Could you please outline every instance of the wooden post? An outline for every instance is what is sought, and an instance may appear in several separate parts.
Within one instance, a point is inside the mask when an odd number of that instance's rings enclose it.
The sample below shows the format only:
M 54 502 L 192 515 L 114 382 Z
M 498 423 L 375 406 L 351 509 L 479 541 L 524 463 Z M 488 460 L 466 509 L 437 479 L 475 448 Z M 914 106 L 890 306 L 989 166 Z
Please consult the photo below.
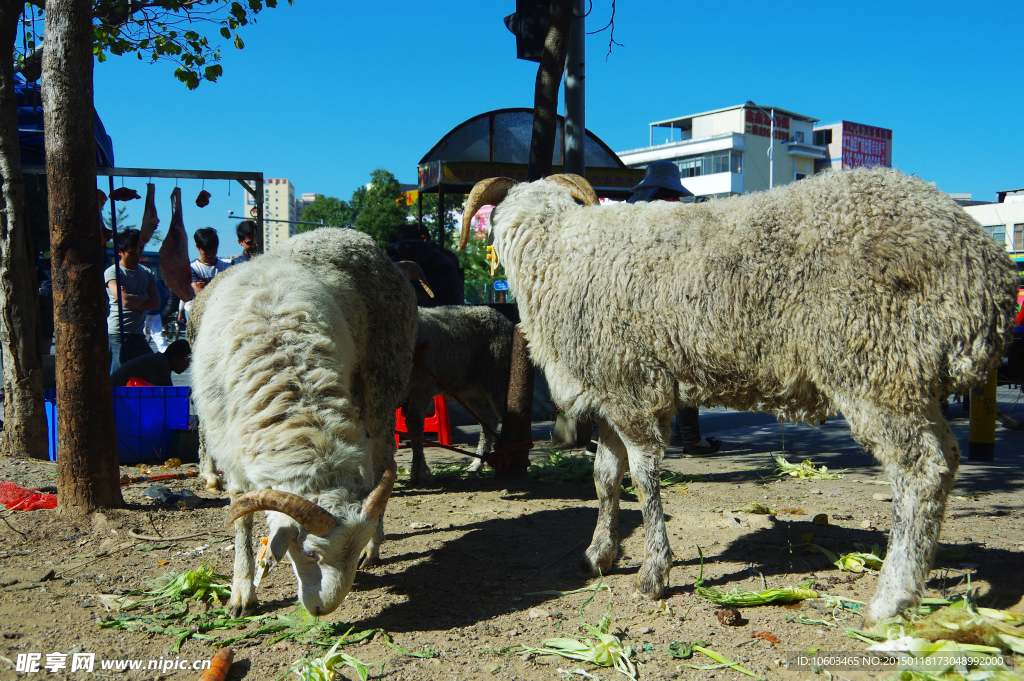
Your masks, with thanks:
M 969 436 L 969 451 L 968 460 L 973 461 L 994 461 L 994 450 L 996 411 L 997 371 L 992 371 L 985 385 L 977 388 L 972 389 L 972 398 L 970 403 Z

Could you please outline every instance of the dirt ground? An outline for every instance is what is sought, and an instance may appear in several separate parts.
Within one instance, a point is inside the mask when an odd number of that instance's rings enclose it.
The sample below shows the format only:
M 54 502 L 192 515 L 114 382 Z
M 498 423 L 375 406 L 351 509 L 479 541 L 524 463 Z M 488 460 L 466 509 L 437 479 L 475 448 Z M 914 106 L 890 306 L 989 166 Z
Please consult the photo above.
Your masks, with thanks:
M 674 659 L 668 649 L 674 641 L 705 640 L 715 650 L 766 679 L 809 678 L 811 673 L 787 666 L 788 655 L 805 651 L 862 651 L 866 644 L 846 638 L 846 627 L 860 627 L 857 615 L 839 613 L 838 626 L 823 601 L 745 608 L 738 627 L 719 623 L 715 605 L 692 593 L 699 569 L 698 546 L 703 550 L 705 583 L 725 589 L 785 588 L 810 578 L 823 593 L 867 601 L 877 578 L 840 572 L 822 554 L 805 552 L 801 545 L 812 531 L 814 543 L 837 552 L 853 551 L 855 543 L 884 545 L 893 513 L 881 471 L 868 456 L 850 449 L 813 451 L 813 460 L 832 469 L 849 468 L 843 480 L 772 479 L 772 448 L 740 444 L 712 457 L 691 458 L 669 449 L 664 468 L 693 476 L 693 481 L 665 487 L 663 498 L 675 563 L 665 605 L 633 598 L 632 581 L 644 554 L 641 518 L 635 496 L 623 495 L 620 529 L 621 552 L 614 570 L 602 580 L 611 590 L 559 596 L 528 594 L 548 590 L 570 591 L 597 582 L 577 575 L 577 565 L 594 529 L 597 503 L 592 478 L 564 484 L 535 479 L 506 481 L 487 476 L 439 479 L 426 490 L 397 485 L 387 511 L 383 565 L 361 572 L 343 606 L 324 619 L 336 623 L 385 630 L 396 645 L 413 652 L 432 647 L 439 655 L 430 659 L 407 656 L 387 646 L 381 634 L 343 650 L 371 666 L 371 675 L 396 681 L 493 679 L 520 680 L 570 678 L 558 671 L 580 668 L 599 679 L 625 678 L 616 671 L 555 657 L 526 654 L 514 646 L 540 647 L 546 638 L 577 634 L 583 602 L 594 596 L 581 617 L 593 625 L 610 609 L 613 632 L 637 651 L 641 679 L 747 679 L 732 669 L 692 670 L 682 664 L 714 665 L 709 658 Z M 230 575 L 234 547 L 220 516 L 227 499 L 194 480 L 167 483 L 173 489 L 190 488 L 204 500 L 195 511 L 159 505 L 143 495 L 148 483 L 123 487 L 128 508 L 74 522 L 48 510 L 11 514 L 0 528 L 0 679 L 31 678 L 7 665 L 21 653 L 70 653 L 96 653 L 93 674 L 58 672 L 50 678 L 196 679 L 195 671 L 102 671 L 98 659 L 207 659 L 215 653 L 210 641 L 190 639 L 174 654 L 172 636 L 99 628 L 98 623 L 114 614 L 102 594 L 124 594 L 165 573 L 195 569 L 206 559 Z M 948 510 L 942 540 L 949 544 L 981 544 L 969 557 L 937 564 L 928 583 L 928 597 L 964 593 L 968 574 L 987 605 L 1020 610 L 1024 584 L 1019 574 L 1024 561 L 1024 497 L 1018 458 L 1016 467 L 975 468 L 960 477 Z M 323 655 L 323 649 L 262 635 L 238 641 L 231 679 L 278 679 L 299 657 Z M 286 614 L 295 610 L 296 586 L 289 564 L 275 566 L 258 590 L 262 613 Z M 0 477 L 27 486 L 55 485 L 55 464 L 0 459 Z M 137 541 L 128 531 L 168 537 L 208 531 L 208 536 L 165 542 Z M 753 501 L 775 509 L 774 516 L 731 513 Z M 462 457 L 430 449 L 427 458 L 435 468 Z M 849 679 L 888 678 L 891 672 L 850 672 Z M 410 450 L 399 451 L 399 465 L 409 466 Z M 218 638 L 246 633 L 236 630 L 210 632 Z M 811 521 L 817 514 L 827 514 L 827 526 Z M 542 442 L 532 458 L 547 458 Z M 256 522 L 258 536 L 266 532 L 261 515 Z M 800 619 L 825 621 L 830 624 L 800 624 Z M 790 461 L 807 458 L 789 449 Z M 343 678 L 358 678 L 350 667 Z

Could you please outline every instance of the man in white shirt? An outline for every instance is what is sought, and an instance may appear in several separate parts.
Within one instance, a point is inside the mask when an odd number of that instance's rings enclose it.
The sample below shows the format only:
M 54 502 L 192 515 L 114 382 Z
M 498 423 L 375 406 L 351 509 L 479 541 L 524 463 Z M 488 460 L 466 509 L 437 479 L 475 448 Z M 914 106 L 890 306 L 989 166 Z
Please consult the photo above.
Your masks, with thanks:
M 223 271 L 231 265 L 229 261 L 218 259 L 217 255 L 219 240 L 216 230 L 208 227 L 197 230 L 194 234 L 194 241 L 200 257 L 191 263 L 192 276 L 190 281 L 197 296 L 201 291 L 218 273 Z M 186 309 L 190 307 L 186 303 Z

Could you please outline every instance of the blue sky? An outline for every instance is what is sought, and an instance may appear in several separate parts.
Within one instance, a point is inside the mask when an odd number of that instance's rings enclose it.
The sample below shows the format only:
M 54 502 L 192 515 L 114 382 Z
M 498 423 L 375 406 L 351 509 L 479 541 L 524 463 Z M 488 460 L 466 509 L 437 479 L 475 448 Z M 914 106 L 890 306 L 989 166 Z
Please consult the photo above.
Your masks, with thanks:
M 617 2 L 614 52 L 607 58 L 609 32 L 587 36 L 586 126 L 617 152 L 648 144 L 648 122 L 754 101 L 833 122 L 843 119 L 893 129 L 893 165 L 935 183 L 946 192 L 971 192 L 976 199 L 994 200 L 996 190 L 1024 187 L 1023 89 L 1020 85 L 1024 54 L 1018 43 L 1024 24 L 1018 4 L 1000 0 L 983 4 L 863 2 L 845 6 L 783 0 L 773 3 Z M 172 64 L 140 62 L 134 56 L 112 57 L 95 68 L 95 105 L 114 143 L 117 166 L 260 171 L 268 177 L 289 177 L 298 192 L 315 192 L 345 199 L 377 168 L 387 168 L 406 184 L 416 181 L 416 163 L 445 133 L 467 118 L 492 109 L 533 105 L 536 64 L 515 59 L 514 38 L 501 19 L 514 10 L 514 0 L 352 3 L 329 0 L 297 0 L 292 8 L 282 0 L 278 8 L 261 13 L 258 24 L 242 29 L 246 49 L 239 51 L 211 31 L 211 41 L 223 43 L 224 76 L 191 92 L 173 78 Z M 181 180 L 187 232 L 210 225 L 220 232 L 222 257 L 238 252 L 227 210 L 242 211 L 243 189 L 224 181 L 204 183 L 213 196 L 206 209 L 193 205 L 202 183 Z M 155 180 L 162 229 L 169 223 L 171 180 Z M 587 30 L 604 27 L 611 13 L 611 0 L 594 0 Z M 133 223 L 141 220 L 142 201 L 127 203 Z M 144 195 L 145 179 L 124 181 Z

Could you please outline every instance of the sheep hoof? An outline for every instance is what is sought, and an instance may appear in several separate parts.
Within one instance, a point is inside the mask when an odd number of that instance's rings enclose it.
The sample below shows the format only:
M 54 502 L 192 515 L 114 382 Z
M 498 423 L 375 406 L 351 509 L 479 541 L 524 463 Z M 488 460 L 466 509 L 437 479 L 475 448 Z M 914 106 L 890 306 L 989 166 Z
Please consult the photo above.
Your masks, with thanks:
M 901 599 L 880 598 L 874 597 L 862 613 L 864 631 L 874 629 L 878 622 L 903 613 L 908 609 L 915 608 L 919 604 L 920 600 L 909 596 Z
M 422 467 L 414 466 L 410 472 L 410 486 L 415 487 L 426 486 L 432 480 L 432 476 L 430 468 L 424 464 Z
M 606 551 L 599 548 L 589 547 L 581 561 L 579 570 L 581 574 L 596 577 L 609 574 L 611 570 L 616 554 L 615 550 Z
M 364 569 L 376 566 L 380 563 L 379 551 L 379 547 L 373 544 L 366 547 L 363 551 L 360 558 L 359 568 Z
M 645 563 L 641 568 L 636 578 L 634 596 L 638 595 L 650 600 L 658 600 L 662 598 L 668 587 L 669 579 L 669 574 L 668 570 L 661 570 L 656 567 Z
M 473 458 L 468 467 L 467 472 L 477 472 L 481 471 L 483 467 L 483 463 L 482 459 Z
M 224 487 L 222 481 L 217 477 L 206 477 L 206 489 L 216 491 L 223 491 Z
M 230 619 L 235 619 L 248 616 L 253 615 L 259 606 L 259 602 L 255 597 L 248 602 L 240 604 L 233 604 L 229 601 L 227 607 Z

